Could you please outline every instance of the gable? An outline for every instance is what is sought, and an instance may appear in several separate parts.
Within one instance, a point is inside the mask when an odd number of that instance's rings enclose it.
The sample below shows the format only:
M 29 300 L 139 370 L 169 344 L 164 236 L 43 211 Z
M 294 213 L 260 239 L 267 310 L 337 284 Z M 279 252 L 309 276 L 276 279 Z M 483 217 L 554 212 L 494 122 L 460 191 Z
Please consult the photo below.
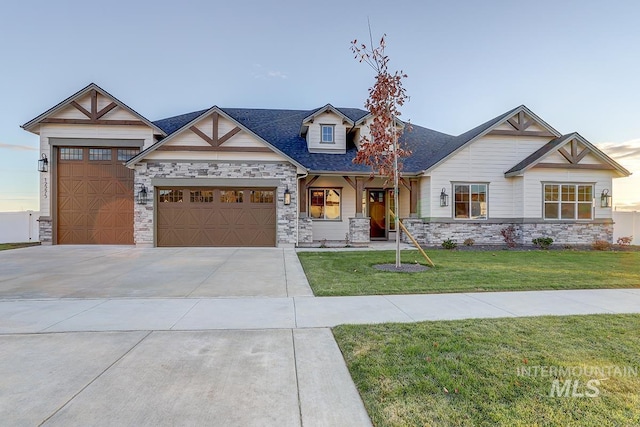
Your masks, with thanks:
M 524 136 L 547 137 L 552 138 L 559 135 L 553 129 L 537 117 L 526 108 L 519 108 L 517 112 L 492 128 L 486 135 L 518 136 Z
M 262 161 L 288 161 L 300 167 L 297 162 L 293 161 L 283 153 L 217 107 L 212 108 L 195 117 L 170 135 L 130 160 L 126 165 L 130 166 L 142 160 L 189 160 Z
M 610 171 L 620 176 L 628 176 L 630 173 L 600 150 L 577 133 L 573 133 L 552 140 L 520 162 L 505 173 L 505 177 L 517 176 L 522 174 L 529 169 L 566 169 L 599 170 Z
M 75 94 L 23 125 L 23 129 L 39 134 L 41 124 L 91 125 L 140 126 L 152 127 L 153 132 L 158 135 L 165 135 L 163 131 L 141 115 L 96 85 L 92 83 Z

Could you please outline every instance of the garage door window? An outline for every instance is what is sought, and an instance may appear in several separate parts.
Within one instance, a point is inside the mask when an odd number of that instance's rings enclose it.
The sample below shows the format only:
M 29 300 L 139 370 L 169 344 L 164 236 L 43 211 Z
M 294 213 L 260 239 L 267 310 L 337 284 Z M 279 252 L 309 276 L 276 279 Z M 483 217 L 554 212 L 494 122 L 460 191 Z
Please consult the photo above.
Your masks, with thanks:
M 82 160 L 83 158 L 83 149 L 81 148 L 60 148 L 60 159 L 63 160 Z
M 274 203 L 274 190 L 251 190 L 250 203 Z
M 181 202 L 183 201 L 182 190 L 167 189 L 163 190 L 159 190 L 159 201 L 165 203 L 170 203 Z
M 243 191 L 233 190 L 220 190 L 220 203 L 243 203 Z
M 117 160 L 120 161 L 124 161 L 122 162 L 128 161 L 140 152 L 136 149 L 118 149 L 117 154 Z
M 190 202 L 195 203 L 212 203 L 214 200 L 214 195 L 212 190 L 190 190 Z
M 111 161 L 111 149 L 104 149 L 90 148 L 89 151 L 89 160 L 92 161 Z

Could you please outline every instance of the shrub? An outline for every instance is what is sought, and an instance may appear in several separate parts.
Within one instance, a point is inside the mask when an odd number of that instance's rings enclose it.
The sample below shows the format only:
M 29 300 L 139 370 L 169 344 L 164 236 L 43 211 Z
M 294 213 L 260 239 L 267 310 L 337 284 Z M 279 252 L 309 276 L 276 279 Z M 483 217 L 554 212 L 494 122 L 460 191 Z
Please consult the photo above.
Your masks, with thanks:
M 547 249 L 552 245 L 553 241 L 554 240 L 550 237 L 541 237 L 537 238 L 533 238 L 532 243 L 536 246 L 541 249 Z
M 609 250 L 611 249 L 611 245 L 612 244 L 607 241 L 603 240 L 597 240 L 593 242 L 591 246 L 593 250 L 604 251 Z
M 621 246 L 629 246 L 631 243 L 633 239 L 633 236 L 627 236 L 625 237 L 619 237 L 617 240 L 617 244 Z
M 509 248 L 513 248 L 516 247 L 516 231 L 514 226 L 512 225 L 511 225 L 501 230 L 501 234 L 503 237 L 506 244 Z
M 465 239 L 463 243 L 464 243 L 465 246 L 469 246 L 469 247 L 474 245 L 475 243 L 474 239 L 470 238 L 466 238 L 468 239 Z
M 442 243 L 442 246 L 444 249 L 451 250 L 456 248 L 457 247 L 457 243 L 451 239 L 450 238 L 446 240 L 445 239 Z

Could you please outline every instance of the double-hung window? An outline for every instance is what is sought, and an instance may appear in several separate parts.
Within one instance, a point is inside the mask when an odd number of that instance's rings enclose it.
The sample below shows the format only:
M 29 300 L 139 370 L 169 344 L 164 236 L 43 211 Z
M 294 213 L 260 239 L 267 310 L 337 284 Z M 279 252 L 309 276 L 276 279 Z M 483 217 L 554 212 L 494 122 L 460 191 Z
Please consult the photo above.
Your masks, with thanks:
M 322 126 L 321 124 L 321 143 L 324 143 L 331 144 L 335 143 L 335 126 L 333 125 L 327 125 L 323 124 Z
M 589 220 L 593 218 L 593 184 L 544 184 L 544 219 L 551 220 Z
M 461 183 L 459 184 L 454 184 L 454 192 L 455 196 L 454 209 L 454 214 L 456 219 L 487 219 L 487 210 L 488 206 L 487 201 L 487 184 L 471 184 Z
M 309 189 L 309 213 L 312 219 L 327 220 L 341 220 L 341 189 L 335 188 L 328 188 L 324 189 Z

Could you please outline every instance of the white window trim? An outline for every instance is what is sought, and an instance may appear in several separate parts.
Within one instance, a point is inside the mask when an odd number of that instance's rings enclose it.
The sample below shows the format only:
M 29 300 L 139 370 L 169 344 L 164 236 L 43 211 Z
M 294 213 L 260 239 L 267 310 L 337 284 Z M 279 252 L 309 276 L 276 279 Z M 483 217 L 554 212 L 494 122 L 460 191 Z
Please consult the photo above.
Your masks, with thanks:
M 312 188 L 309 188 L 307 196 L 308 202 L 307 210 L 309 218 L 313 221 L 342 222 L 342 209 L 343 205 L 342 201 L 343 197 L 342 187 L 316 187 Z M 324 199 L 324 205 L 326 208 L 326 191 L 331 190 L 337 191 L 340 198 L 339 213 L 339 218 L 329 219 L 325 217 L 321 218 L 315 218 L 311 216 L 311 207 L 312 199 L 311 195 L 313 191 L 319 191 L 321 190 L 325 192 Z
M 335 125 L 333 124 L 320 124 L 320 143 L 323 144 L 335 144 L 336 139 L 335 132 Z M 324 141 L 324 136 L 323 131 L 324 127 L 331 128 L 332 132 L 332 140 L 330 141 Z
M 593 221 L 595 218 L 595 189 L 596 183 L 592 182 L 542 182 L 542 219 L 545 221 L 574 221 L 578 222 Z M 558 203 L 558 218 L 547 218 L 545 214 L 545 206 L 547 202 L 545 199 L 545 189 L 547 185 L 555 185 L 560 186 L 559 193 L 559 201 L 550 203 Z M 561 187 L 564 185 L 573 185 L 575 187 L 576 200 L 573 202 L 563 202 L 566 203 L 572 203 L 575 205 L 574 214 L 574 218 L 562 218 L 561 209 L 562 199 L 562 191 Z M 592 197 L 590 214 L 591 212 L 591 218 L 578 218 L 578 204 L 582 203 L 585 204 L 588 202 L 578 202 L 578 186 L 591 186 L 592 190 L 591 193 Z
M 489 182 L 452 182 L 451 192 L 451 196 L 450 200 L 452 218 L 457 221 L 486 221 L 489 217 Z M 465 185 L 470 187 L 473 185 L 484 185 L 486 190 L 485 189 L 486 201 L 486 213 L 484 217 L 478 217 L 460 218 L 456 217 L 455 204 L 456 206 L 455 193 L 455 186 Z M 469 193 L 471 196 L 471 190 L 469 187 Z M 471 215 L 471 212 L 468 213 Z

